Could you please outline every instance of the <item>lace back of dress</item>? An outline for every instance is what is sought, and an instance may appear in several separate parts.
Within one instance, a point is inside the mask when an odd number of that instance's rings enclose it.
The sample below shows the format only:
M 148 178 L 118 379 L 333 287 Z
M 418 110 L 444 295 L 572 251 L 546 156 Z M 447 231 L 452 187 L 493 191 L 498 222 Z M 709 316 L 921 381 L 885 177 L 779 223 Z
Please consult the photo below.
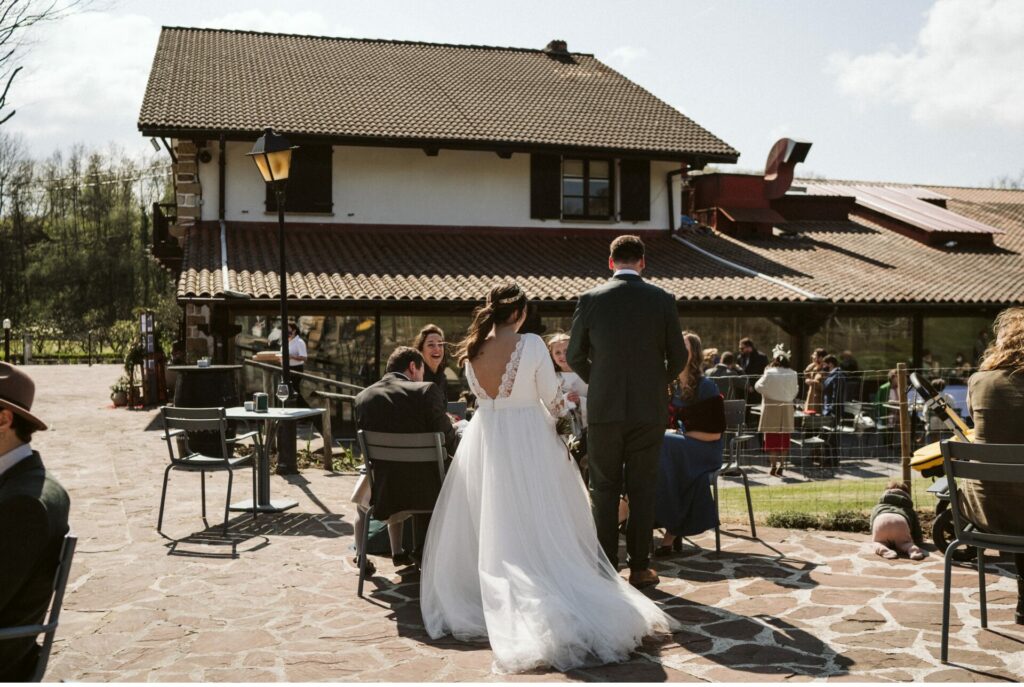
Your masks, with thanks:
M 519 366 L 526 337 L 522 335 L 513 350 L 501 378 L 497 395 L 494 399 L 508 398 L 512 392 Z M 471 361 L 467 361 L 467 380 L 471 390 L 478 398 L 491 399 L 489 395 L 483 388 L 476 377 Z

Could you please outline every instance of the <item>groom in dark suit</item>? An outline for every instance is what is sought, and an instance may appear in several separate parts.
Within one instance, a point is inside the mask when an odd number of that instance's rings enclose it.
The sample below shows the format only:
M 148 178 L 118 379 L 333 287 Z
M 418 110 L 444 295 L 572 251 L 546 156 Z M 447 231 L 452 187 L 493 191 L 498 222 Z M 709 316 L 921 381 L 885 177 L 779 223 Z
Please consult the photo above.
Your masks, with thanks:
M 45 469 L 38 452 L 33 451 L 30 443 L 33 433 L 48 427 L 31 412 L 35 387 L 30 377 L 19 369 L 6 363 L 0 363 L 0 628 L 42 623 L 49 604 L 55 574 L 64 537 L 68 530 L 69 499 L 64 489 Z M 34 671 L 39 650 L 34 637 L 20 639 L 0 640 L 0 682 L 28 681 Z
M 680 329 L 675 298 L 664 290 L 643 281 L 640 275 L 645 267 L 644 243 L 638 236 L 624 235 L 612 241 L 609 265 L 614 277 L 580 297 L 573 320 L 566 360 L 589 386 L 588 403 L 589 428 L 588 433 L 591 502 L 599 541 L 613 566 L 618 564 L 618 506 L 621 493 L 628 495 L 630 511 L 626 536 L 630 583 L 639 588 L 658 584 L 658 576 L 649 566 L 659 454 L 667 421 L 667 386 L 685 366 L 688 357 Z

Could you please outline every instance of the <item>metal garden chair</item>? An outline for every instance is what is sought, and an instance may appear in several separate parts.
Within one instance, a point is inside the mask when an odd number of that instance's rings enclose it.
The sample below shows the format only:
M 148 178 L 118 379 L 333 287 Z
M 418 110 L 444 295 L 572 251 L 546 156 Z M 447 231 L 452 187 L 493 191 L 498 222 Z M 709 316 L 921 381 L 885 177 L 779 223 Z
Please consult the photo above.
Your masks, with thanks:
M 441 481 L 444 481 L 446 452 L 443 433 L 389 433 L 359 430 L 356 435 L 366 464 L 370 487 L 371 498 L 369 510 L 364 517 L 364 530 L 361 536 L 364 543 L 368 540 L 370 523 L 374 513 L 375 499 L 374 478 L 377 467 L 383 463 L 429 463 L 436 462 Z M 359 575 L 357 595 L 362 598 L 366 571 L 366 545 L 359 557 Z M 417 514 L 432 513 L 432 509 L 401 509 L 402 513 Z
M 223 528 L 223 535 L 227 535 L 229 512 L 234 470 L 251 466 L 253 478 L 253 519 L 257 517 L 257 473 L 256 466 L 258 458 L 262 453 L 262 442 L 258 431 L 253 431 L 233 437 L 227 437 L 227 422 L 224 408 L 186 408 L 165 406 L 160 409 L 166 431 L 163 436 L 168 448 L 170 462 L 164 473 L 157 529 L 161 531 L 170 471 L 175 470 L 201 473 L 202 518 L 206 522 L 205 472 L 226 472 L 228 476 Z M 221 455 L 209 456 L 193 450 L 189 446 L 190 432 L 210 431 L 219 433 Z M 255 449 L 250 456 L 234 457 L 232 448 L 242 440 L 253 439 Z M 179 455 L 175 454 L 175 446 L 181 447 Z
M 745 433 L 745 410 L 746 402 L 741 399 L 724 401 L 726 425 L 726 430 L 723 434 L 727 445 L 727 459 L 719 469 L 712 474 L 712 486 L 717 516 L 719 509 L 719 495 L 718 480 L 720 476 L 738 476 L 742 478 L 747 503 L 750 528 L 752 537 L 756 538 L 756 529 L 748 480 L 746 472 L 739 466 L 739 447 L 756 439 L 756 435 Z M 716 552 L 721 550 L 720 543 L 720 525 L 715 527 Z
M 64 537 L 57 568 L 55 572 L 49 611 L 43 623 L 34 625 L 0 628 L 0 641 L 44 635 L 44 641 L 40 648 L 35 669 L 30 679 L 33 682 L 41 682 L 45 673 L 58 625 L 64 595 L 78 538 L 69 534 Z
M 984 552 L 985 548 L 1012 553 L 1024 553 L 1024 535 L 993 534 L 981 531 L 962 515 L 957 479 L 980 480 L 988 483 L 1024 484 L 1024 445 L 971 443 L 947 440 L 941 443 L 945 471 L 948 483 L 955 538 L 946 549 L 944 559 L 943 605 L 941 646 L 941 662 L 948 662 L 948 641 L 952 566 L 956 550 L 960 547 L 974 547 L 977 551 L 980 616 L 981 628 L 987 628 L 987 619 Z

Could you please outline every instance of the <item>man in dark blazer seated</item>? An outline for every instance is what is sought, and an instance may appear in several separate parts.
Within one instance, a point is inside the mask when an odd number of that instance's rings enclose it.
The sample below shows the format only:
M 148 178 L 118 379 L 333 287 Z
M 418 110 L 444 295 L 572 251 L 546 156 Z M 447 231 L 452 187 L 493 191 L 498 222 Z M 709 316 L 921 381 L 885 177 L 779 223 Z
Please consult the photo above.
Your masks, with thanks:
M 0 363 L 0 628 L 37 624 L 43 621 L 50 600 L 54 578 L 64 537 L 68 531 L 69 498 L 65 490 L 45 469 L 39 454 L 32 450 L 30 443 L 33 432 L 48 428 L 31 411 L 34 395 L 34 384 L 27 374 L 6 363 Z M 35 669 L 39 648 L 34 637 L 20 639 L 0 640 L 0 682 L 28 681 Z
M 395 349 L 388 360 L 385 374 L 381 380 L 360 392 L 355 399 L 355 416 L 358 429 L 394 433 L 417 433 L 440 432 L 444 435 L 447 452 L 452 455 L 456 442 L 456 432 L 446 412 L 447 403 L 436 383 L 423 381 L 424 361 L 420 352 L 413 348 L 401 346 Z M 440 492 L 441 480 L 435 464 L 381 464 L 374 473 L 374 518 L 382 521 L 405 510 L 432 509 Z M 412 515 L 415 538 L 411 559 L 418 563 L 421 557 L 430 515 Z M 362 531 L 357 520 L 356 534 L 358 540 Z M 363 543 L 358 541 L 357 551 L 363 550 Z M 355 489 L 358 495 L 365 481 Z M 397 564 L 400 553 L 394 551 Z
M 614 273 L 609 281 L 581 295 L 574 315 L 567 355 L 568 364 L 589 384 L 588 407 L 589 486 L 598 538 L 612 565 L 618 565 L 618 506 L 621 493 L 627 493 L 630 513 L 626 533 L 629 582 L 639 588 L 658 584 L 658 576 L 649 566 L 659 456 L 667 421 L 668 396 L 667 386 L 685 366 L 688 357 L 680 329 L 675 297 L 640 277 L 645 267 L 645 249 L 640 237 L 627 235 L 616 238 L 611 244 L 608 266 Z

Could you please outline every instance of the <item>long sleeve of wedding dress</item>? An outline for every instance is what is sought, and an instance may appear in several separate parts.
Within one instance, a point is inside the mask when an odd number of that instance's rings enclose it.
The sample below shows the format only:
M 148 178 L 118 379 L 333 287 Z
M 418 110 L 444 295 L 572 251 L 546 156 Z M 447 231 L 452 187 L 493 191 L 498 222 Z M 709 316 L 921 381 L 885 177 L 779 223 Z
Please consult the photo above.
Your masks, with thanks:
M 585 486 L 552 424 L 552 418 L 565 411 L 558 380 L 541 338 L 523 334 L 510 361 L 497 398 L 490 400 L 477 383 L 469 362 L 466 376 L 480 399 L 476 413 L 465 431 L 435 508 L 428 533 L 421 575 L 421 608 L 426 631 L 434 639 L 448 633 L 460 639 L 488 637 L 497 672 L 518 672 L 548 665 L 560 670 L 625 660 L 646 635 L 669 631 L 675 622 L 648 598 L 628 585 L 611 566 L 598 543 Z

